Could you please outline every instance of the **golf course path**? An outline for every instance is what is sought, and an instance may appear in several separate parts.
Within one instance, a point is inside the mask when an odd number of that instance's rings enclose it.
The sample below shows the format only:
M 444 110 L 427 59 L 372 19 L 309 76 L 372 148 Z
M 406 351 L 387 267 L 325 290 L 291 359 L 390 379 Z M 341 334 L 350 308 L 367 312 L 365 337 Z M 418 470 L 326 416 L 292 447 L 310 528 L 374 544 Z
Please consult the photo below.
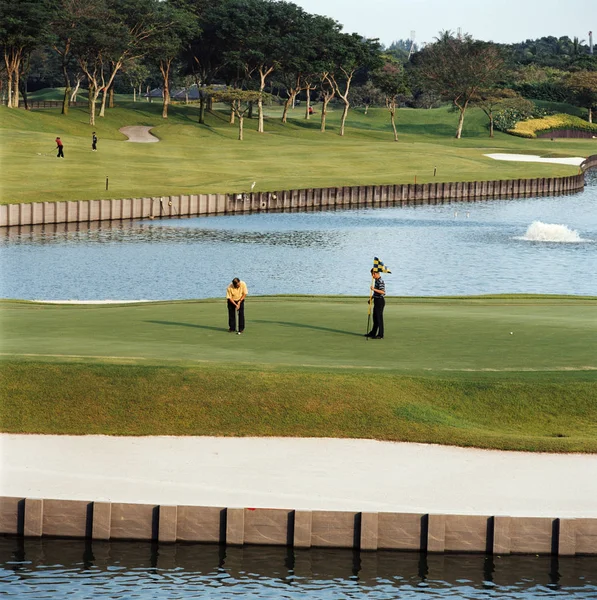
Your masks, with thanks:
M 1 467 L 0 496 L 209 506 L 405 512 L 500 516 L 597 517 L 597 455 L 569 455 L 492 451 L 420 444 L 320 438 L 135 437 L 26 435 L 1 434 L 0 439 Z
M 141 126 L 126 126 L 119 129 L 119 131 L 128 137 L 128 142 L 145 143 L 150 143 L 159 142 L 160 140 L 149 132 L 153 127 Z

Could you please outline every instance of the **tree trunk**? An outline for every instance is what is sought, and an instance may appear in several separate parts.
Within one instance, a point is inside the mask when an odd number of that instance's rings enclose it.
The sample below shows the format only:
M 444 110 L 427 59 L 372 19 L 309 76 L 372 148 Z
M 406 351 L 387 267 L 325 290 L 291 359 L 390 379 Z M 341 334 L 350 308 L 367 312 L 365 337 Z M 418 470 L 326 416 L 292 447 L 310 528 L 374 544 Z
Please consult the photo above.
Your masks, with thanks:
M 364 114 L 367 115 L 368 113 L 369 104 L 365 104 L 365 109 Z
M 464 120 L 464 117 L 466 108 L 466 104 L 462 105 L 464 106 L 458 106 L 460 112 L 459 113 L 459 118 L 457 130 L 456 135 L 456 139 L 461 139 Z
M 75 87 L 70 96 L 70 103 L 76 102 L 76 98 L 80 87 L 81 79 L 82 78 L 77 78 L 77 81 Z
M 12 72 L 11 72 L 7 70 L 7 108 L 11 108 L 13 107 L 12 102 L 13 99 L 12 94 Z
M 152 102 L 150 86 L 149 85 L 146 87 L 147 101 L 147 102 L 151 103 Z
M 259 67 L 260 81 L 260 94 L 258 102 L 258 127 L 257 131 L 260 133 L 264 133 L 264 126 L 263 103 L 263 99 L 262 95 L 265 88 L 266 78 L 273 72 L 274 68 L 270 67 L 266 69 L 265 67 Z M 251 105 L 250 112 L 252 108 L 252 103 Z
M 114 85 L 112 84 L 109 89 L 109 98 L 108 107 L 110 108 L 114 108 Z
M 200 98 L 200 102 L 199 123 L 204 125 L 205 121 L 205 99 L 202 95 Z
M 294 91 L 285 102 L 283 111 L 282 120 L 283 123 L 287 123 L 287 118 L 289 109 L 292 103 L 293 107 L 294 105 L 294 101 L 298 91 Z
M 133 90 L 133 102 L 136 102 L 136 86 L 134 85 L 132 86 Z
M 238 136 L 239 141 L 242 141 L 243 139 L 243 129 L 244 119 L 243 115 L 239 115 L 239 138 Z
M 105 111 L 107 96 L 107 89 L 105 85 L 104 85 L 102 89 L 102 98 L 100 110 L 99 115 L 101 117 L 105 117 Z
M 93 126 L 95 125 L 95 119 L 96 105 L 95 107 L 97 96 L 99 95 L 99 91 L 96 91 L 94 86 L 90 81 L 88 91 L 88 97 L 89 119 L 89 124 Z
M 593 118 L 592 107 L 589 107 L 588 110 L 588 121 L 589 123 L 593 123 Z
M 229 124 L 233 125 L 235 122 L 235 104 L 233 103 L 231 107 L 230 115 Z
M 19 105 L 19 97 L 20 75 L 20 59 L 16 66 L 14 74 L 14 81 L 13 92 L 14 96 L 13 101 L 13 106 L 18 109 Z
M 488 137 L 493 138 L 494 136 L 494 122 L 493 115 L 490 115 L 489 120 L 489 124 L 490 136 Z
M 347 98 L 345 100 L 343 99 L 344 104 L 343 111 L 341 119 L 340 134 L 340 136 L 344 136 L 345 128 L 345 123 L 347 116 L 350 104 Z
M 70 97 L 71 89 L 70 78 L 65 64 L 62 67 L 65 84 L 65 91 L 63 99 L 62 109 L 61 113 L 64 115 L 67 115 L 69 111 Z
M 174 58 L 170 58 L 164 61 L 160 61 L 160 70 L 162 74 L 163 80 L 163 103 L 162 118 L 167 119 L 168 117 L 168 107 L 170 103 L 169 80 L 169 75 L 172 62 Z
M 321 132 L 325 132 L 326 128 L 326 124 L 327 108 L 328 104 L 332 97 L 328 98 L 324 97 L 322 103 L 321 123 L 320 130 Z
M 253 119 L 253 110 L 254 106 L 253 101 L 250 101 L 248 104 L 248 111 L 247 118 L 249 119 Z
M 311 86 L 307 83 L 306 90 L 306 105 L 305 120 L 309 120 L 311 115 L 309 110 L 310 106 L 310 96 Z
M 27 84 L 27 80 L 25 79 L 21 79 L 20 85 L 21 89 L 21 94 L 23 98 L 24 105 L 24 109 L 26 110 L 30 110 L 29 103 L 28 105 Z
M 395 108 L 390 108 L 390 112 L 391 124 L 393 129 L 394 137 L 394 141 L 398 142 L 398 137 L 397 130 L 395 122 Z

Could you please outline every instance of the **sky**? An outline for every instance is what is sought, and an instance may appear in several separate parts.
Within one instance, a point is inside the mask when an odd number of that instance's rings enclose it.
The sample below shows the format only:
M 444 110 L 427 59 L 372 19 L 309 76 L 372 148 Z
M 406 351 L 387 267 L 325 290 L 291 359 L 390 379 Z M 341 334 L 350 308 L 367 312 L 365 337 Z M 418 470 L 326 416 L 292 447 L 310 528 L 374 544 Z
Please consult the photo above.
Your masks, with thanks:
M 512 43 L 551 35 L 556 37 L 567 36 L 571 38 L 577 37 L 588 44 L 588 31 L 593 30 L 594 44 L 597 37 L 597 0 L 389 0 L 291 0 L 308 12 L 332 17 L 344 25 L 344 31 L 349 33 L 356 32 L 366 37 L 377 38 L 387 47 L 394 40 L 409 39 L 413 30 L 417 42 L 432 42 L 441 30 L 452 30 L 455 34 L 460 27 L 463 33 L 469 33 L 476 39 L 501 43 Z

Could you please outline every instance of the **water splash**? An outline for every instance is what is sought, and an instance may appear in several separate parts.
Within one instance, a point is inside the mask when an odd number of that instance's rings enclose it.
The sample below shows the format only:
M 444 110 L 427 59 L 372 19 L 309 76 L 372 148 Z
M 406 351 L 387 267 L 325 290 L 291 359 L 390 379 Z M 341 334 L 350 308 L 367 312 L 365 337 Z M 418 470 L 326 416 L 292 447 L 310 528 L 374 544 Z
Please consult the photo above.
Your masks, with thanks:
M 571 229 L 565 225 L 559 224 L 550 224 L 539 221 L 535 221 L 528 227 L 524 236 L 514 238 L 522 240 L 541 242 L 572 243 L 588 242 L 591 241 L 580 237 L 577 231 Z

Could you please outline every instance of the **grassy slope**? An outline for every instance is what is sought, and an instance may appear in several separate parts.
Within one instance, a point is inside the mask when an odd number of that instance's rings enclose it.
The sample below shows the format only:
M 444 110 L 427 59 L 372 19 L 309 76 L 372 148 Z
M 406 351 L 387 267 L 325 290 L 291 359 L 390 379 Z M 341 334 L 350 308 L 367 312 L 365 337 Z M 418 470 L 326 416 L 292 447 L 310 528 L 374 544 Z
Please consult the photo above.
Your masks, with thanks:
M 252 298 L 248 307 L 248 328 L 245 336 L 226 334 L 225 307 L 221 301 L 172 302 L 122 306 L 50 306 L 6 301 L 2 303 L 4 398 L 0 418 L 4 432 L 206 435 L 282 435 L 364 437 L 530 450 L 597 451 L 597 374 L 594 349 L 597 336 L 597 299 L 509 298 L 389 300 L 386 310 L 388 337 L 382 341 L 366 341 L 360 335 L 365 328 L 366 312 L 363 299 L 289 298 Z
M 253 181 L 257 181 L 256 191 L 297 188 L 414 182 L 445 181 L 573 175 L 578 169 L 569 166 L 495 161 L 482 155 L 487 152 L 535 153 L 540 155 L 585 156 L 596 153 L 597 145 L 594 140 L 526 140 L 499 133 L 491 140 L 487 135 L 485 116 L 478 109 L 468 111 L 462 140 L 454 140 L 456 115 L 445 108 L 430 110 L 402 109 L 398 117 L 400 143 L 393 143 L 387 111 L 373 108 L 367 116 L 357 109 L 350 112 L 346 137 L 337 136 L 339 111 L 329 113 L 329 132 L 320 134 L 318 116 L 308 122 L 302 118 L 303 108 L 296 108 L 286 126 L 279 123 L 280 107 L 267 108 L 266 134 L 257 134 L 255 120 L 246 123 L 246 141 L 238 143 L 236 127 L 229 125 L 223 109 L 208 116 L 207 125 L 197 124 L 198 110 L 196 106 L 173 106 L 168 121 L 161 119 L 161 106 L 157 103 L 138 102 L 113 109 L 93 127 L 88 125 L 85 109 L 73 109 L 68 117 L 61 116 L 58 108 L 28 112 L 0 107 L 0 159 L 3 166 L 2 203 L 162 195 L 183 193 L 247 191 Z M 128 144 L 118 129 L 125 125 L 155 126 L 154 133 L 162 140 L 156 144 Z M 56 134 L 64 140 L 66 160 L 57 162 L 53 151 Z M 91 130 L 97 130 L 100 140 L 98 153 L 90 152 Z M 110 191 L 105 191 L 105 177 L 110 177 Z

